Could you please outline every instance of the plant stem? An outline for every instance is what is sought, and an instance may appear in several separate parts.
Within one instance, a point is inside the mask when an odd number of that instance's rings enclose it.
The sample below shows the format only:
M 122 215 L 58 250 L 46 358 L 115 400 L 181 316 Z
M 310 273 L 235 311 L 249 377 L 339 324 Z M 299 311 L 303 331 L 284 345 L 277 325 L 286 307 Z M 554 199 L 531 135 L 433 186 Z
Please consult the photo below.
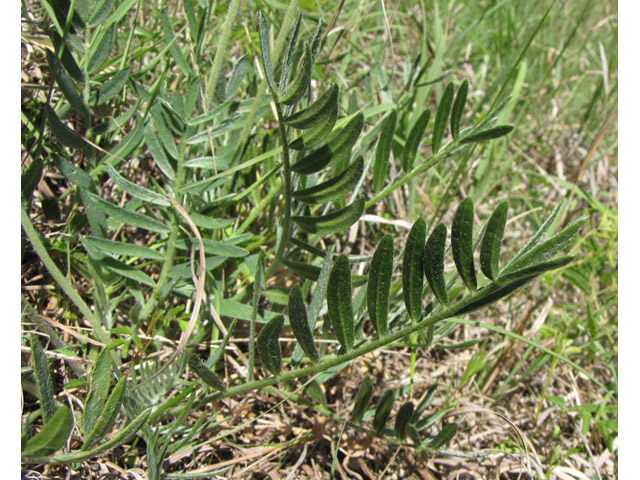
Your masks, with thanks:
M 284 217 L 282 227 L 282 232 L 275 258 L 275 264 L 279 264 L 283 258 L 287 250 L 291 226 L 291 197 L 292 193 L 291 180 L 290 155 L 288 145 L 285 126 L 283 122 L 283 117 L 280 105 L 276 103 L 276 110 L 278 118 L 279 128 L 278 128 L 282 145 L 283 155 L 283 175 L 284 199 L 285 203 L 284 208 Z
M 242 4 L 242 0 L 232 0 L 229 6 L 226 19 L 222 27 L 222 30 L 218 37 L 218 42 L 212 68 L 206 88 L 206 97 L 205 112 L 213 100 L 220 75 L 225 58 L 226 59 L 229 41 L 236 18 Z
M 100 321 L 95 315 L 77 292 L 63 273 L 59 269 L 48 253 L 46 248 L 40 239 L 39 235 L 33 226 L 25 209 L 21 205 L 21 220 L 22 226 L 34 249 L 49 272 L 64 292 L 77 307 L 86 318 L 93 330 L 97 338 L 107 346 L 110 342 L 110 338 L 109 334 L 104 328 Z

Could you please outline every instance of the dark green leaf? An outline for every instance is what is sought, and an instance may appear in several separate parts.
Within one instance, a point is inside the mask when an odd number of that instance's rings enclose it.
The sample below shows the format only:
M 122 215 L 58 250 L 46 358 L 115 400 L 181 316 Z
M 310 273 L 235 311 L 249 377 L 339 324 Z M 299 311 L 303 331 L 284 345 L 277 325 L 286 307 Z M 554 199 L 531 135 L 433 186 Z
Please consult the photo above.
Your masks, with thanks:
M 53 159 L 56 166 L 65 177 L 73 184 L 88 190 L 94 190 L 95 186 L 95 183 L 91 176 L 83 170 L 65 159 L 57 155 L 53 155 Z
M 311 77 L 312 67 L 312 58 L 311 49 L 309 45 L 305 43 L 304 47 L 304 51 L 299 63 L 294 77 L 290 84 L 287 86 L 279 99 L 279 101 L 287 105 L 293 105 L 299 101 L 307 91 Z
M 168 206 L 170 205 L 169 200 L 165 197 L 148 189 L 128 180 L 120 175 L 109 163 L 106 167 L 107 172 L 112 180 L 119 188 L 133 197 L 138 198 L 144 201 L 153 203 L 157 205 Z
M 156 219 L 142 214 L 131 211 L 108 202 L 91 193 L 87 192 L 87 195 L 101 208 L 103 212 L 116 220 L 133 226 L 160 233 L 169 233 L 169 227 Z
M 307 313 L 300 285 L 296 284 L 290 289 L 288 300 L 288 308 L 290 324 L 294 334 L 300 346 L 307 355 L 313 362 L 317 362 L 319 359 L 312 332 L 308 322 Z
M 87 145 L 79 134 L 62 123 L 55 111 L 47 104 L 43 106 L 48 125 L 55 136 L 63 145 L 79 149 L 86 147 Z
M 480 255 L 480 263 L 482 271 L 489 279 L 494 280 L 497 278 L 499 271 L 499 259 L 501 246 L 507 217 L 508 207 L 508 201 L 500 203 L 489 219 L 482 241 Z
M 89 390 L 83 415 L 83 431 L 86 438 L 94 427 L 100 416 L 108 396 L 111 379 L 111 359 L 108 349 L 103 349 L 98 356 L 93 366 L 90 379 Z
M 383 187 L 389 171 L 390 154 L 397 120 L 397 110 L 394 109 L 384 120 L 382 124 L 379 140 L 376 148 L 373 178 L 373 187 L 375 192 L 381 191 Z
M 96 2 L 92 3 L 91 8 L 89 20 L 88 22 L 90 26 L 97 26 L 108 16 L 112 9 L 114 4 L 115 0 L 99 0 Z
M 354 327 L 354 319 L 351 296 L 352 292 L 351 274 L 348 259 L 345 255 L 340 255 L 336 260 L 329 276 L 329 282 L 327 290 L 327 304 L 329 316 L 335 334 L 345 352 L 350 351 L 353 346 L 355 334 Z
M 52 457 L 51 461 L 58 463 L 65 463 L 80 462 L 99 455 L 103 453 L 119 446 L 127 441 L 142 427 L 149 417 L 151 411 L 151 407 L 146 409 L 129 424 L 125 428 L 121 430 L 110 440 L 89 451 L 81 451 L 64 454 L 59 454 Z
M 477 283 L 473 258 L 473 223 L 474 211 L 472 199 L 468 197 L 462 201 L 457 210 L 453 221 L 451 235 L 451 246 L 455 264 L 460 276 L 469 290 L 474 291 L 477 287 Z
M 168 160 L 164 150 L 158 138 L 151 125 L 147 125 L 144 130 L 144 139 L 154 160 L 162 172 L 170 179 L 175 179 L 175 172 Z
M 126 278 L 130 279 L 139 284 L 155 287 L 156 283 L 150 277 L 140 270 L 133 266 L 122 262 L 111 257 L 104 257 L 101 261 L 106 268 Z
M 406 242 L 403 258 L 402 283 L 405 306 L 410 317 L 414 320 L 418 320 L 422 313 L 423 277 L 423 271 L 422 258 L 426 240 L 426 221 L 422 218 L 418 218 L 412 227 Z
M 340 197 L 344 198 L 345 195 L 352 190 L 361 178 L 364 168 L 364 160 L 360 157 L 355 161 L 341 173 L 331 179 L 309 188 L 293 192 L 293 197 L 300 201 L 307 203 L 325 203 L 336 198 Z
M 244 79 L 251 70 L 251 58 L 249 55 L 245 55 L 238 60 L 234 66 L 231 75 L 231 77 L 226 87 L 225 94 L 225 101 L 233 98 L 238 88 Z
M 395 393 L 391 390 L 386 390 L 382 396 L 379 400 L 376 407 L 373 423 L 374 429 L 377 433 L 381 433 L 384 429 L 391 412 L 395 398 Z
M 501 286 L 494 284 L 489 285 L 477 291 L 473 297 L 467 301 L 463 301 L 460 307 L 452 316 L 470 312 L 487 306 L 514 292 L 522 287 L 536 278 L 535 274 L 534 276 L 523 278 Z
M 461 119 L 466 102 L 468 93 L 469 85 L 468 80 L 465 80 L 461 85 L 456 96 L 452 109 L 451 114 L 450 124 L 452 136 L 454 140 L 457 140 L 460 128 Z
M 432 150 L 435 155 L 438 151 L 448 122 L 454 95 L 454 85 L 450 82 L 445 89 L 445 90 L 439 104 L 435 119 L 432 141 Z
M 174 59 L 176 64 L 184 74 L 187 77 L 190 73 L 190 68 L 176 40 L 173 26 L 165 9 L 160 9 L 160 17 L 166 45 L 169 46 L 169 51 Z
M 493 127 L 470 135 L 461 139 L 460 143 L 464 144 L 468 143 L 485 141 L 501 137 L 508 134 L 515 128 L 511 125 L 501 125 L 499 126 Z
M 57 32 L 53 31 L 50 35 L 57 55 L 69 75 L 77 82 L 84 82 L 84 73 L 79 67 L 72 54 L 71 49 L 68 43 L 63 44 L 62 39 Z M 59 55 L 62 50 L 62 56 Z
M 326 143 L 316 150 L 307 155 L 293 165 L 292 170 L 298 173 L 307 174 L 314 173 L 324 168 L 331 163 L 337 163 L 350 156 L 352 148 L 361 133 L 364 123 L 364 115 L 360 112 L 350 119 L 343 127 L 337 128 L 331 133 L 327 139 Z
M 57 409 L 50 419 L 44 425 L 41 431 L 28 440 L 25 447 L 22 451 L 22 456 L 40 456 L 49 455 L 60 449 L 65 445 L 73 427 L 73 416 L 71 411 L 68 407 L 64 406 Z
M 282 69 L 282 73 L 280 74 L 279 85 L 280 90 L 285 91 L 288 83 L 290 83 L 290 74 L 294 56 L 298 42 L 302 17 L 300 13 L 298 13 L 296 23 L 288 43 L 287 51 Z M 302 55 L 304 55 L 305 44 L 303 44 L 303 51 Z M 282 103 L 282 95 L 280 95 L 280 100 Z
M 31 354 L 31 363 L 36 381 L 43 418 L 45 422 L 49 421 L 54 415 L 54 393 L 50 370 L 44 351 L 36 335 L 30 332 Z
M 188 355 L 188 365 L 205 383 L 216 390 L 224 392 L 226 389 L 226 385 L 215 372 L 210 369 L 200 358 L 196 353 L 193 352 Z
M 419 146 L 424 136 L 430 117 L 430 110 L 426 109 L 418 118 L 414 124 L 408 136 L 403 151 L 402 164 L 404 172 L 408 172 L 412 170 Z
M 447 228 L 442 222 L 433 230 L 428 239 L 424 251 L 423 261 L 425 275 L 434 294 L 440 303 L 444 305 L 448 304 L 448 297 L 446 284 L 444 274 L 444 262 L 445 246 L 447 234 Z
M 106 236 L 107 227 L 105 214 L 101 205 L 95 200 L 96 196 L 91 196 L 87 190 L 81 189 L 80 193 L 86 216 L 89 222 L 92 231 L 95 236 L 102 238 Z
M 46 56 L 49 67 L 60 89 L 71 105 L 76 112 L 82 115 L 86 118 L 89 116 L 89 111 L 72 79 L 65 71 L 59 63 L 58 59 L 54 53 L 50 50 L 46 48 Z
M 116 418 L 122 403 L 126 382 L 126 378 L 122 377 L 115 386 L 104 407 L 97 422 L 94 427 L 86 438 L 82 450 L 88 450 L 93 447 L 99 442 L 106 437 L 113 427 Z
M 275 375 L 280 374 L 282 358 L 281 349 L 278 339 L 284 322 L 284 316 L 278 315 L 265 324 L 257 338 L 257 349 L 261 359 L 266 368 Z
M 269 87 L 275 98 L 277 94 L 277 91 L 273 74 L 271 54 L 269 39 L 269 30 L 265 19 L 261 11 L 258 11 L 259 34 L 260 40 L 262 64 Z
M 129 77 L 131 68 L 127 67 L 117 73 L 110 79 L 102 85 L 100 87 L 97 94 L 95 104 L 100 105 L 106 103 L 121 92 Z
M 351 415 L 351 421 L 357 424 L 361 423 L 363 416 L 367 409 L 372 395 L 373 385 L 371 378 L 367 375 L 362 382 L 356 395 Z
M 299 262 L 295 262 L 290 260 L 285 259 L 281 262 L 295 273 L 303 278 L 315 281 L 318 279 L 321 269 L 317 266 Z
M 162 104 L 157 102 L 152 109 L 152 122 L 158 133 L 158 137 L 165 150 L 176 160 L 179 156 L 179 155 L 173 134 L 169 128 L 164 118 Z
M 368 278 L 367 295 L 367 306 L 370 319 L 377 333 L 381 337 L 386 334 L 389 305 L 389 301 L 393 268 L 393 258 L 394 254 L 393 239 L 391 235 L 386 235 L 380 243 L 374 254 L 371 262 L 371 266 Z
M 335 233 L 346 229 L 352 225 L 363 215 L 365 202 L 364 197 L 359 197 L 352 203 L 343 209 L 332 213 L 321 216 L 293 216 L 292 219 L 305 231 L 312 233 L 322 234 Z
M 527 253 L 540 242 L 547 232 L 555 220 L 564 202 L 559 202 L 554 208 L 549 216 L 545 220 L 532 237 L 518 252 L 509 262 L 509 264 L 513 263 L 517 260 L 523 255 Z
M 584 224 L 587 218 L 582 218 L 573 222 L 560 232 L 534 247 L 526 253 L 514 261 L 510 262 L 501 272 L 501 276 L 506 275 L 530 266 L 535 263 L 548 260 L 552 258 L 557 253 L 562 249 L 566 247 L 569 241 L 580 229 Z
M 43 169 L 43 163 L 40 156 L 36 156 L 33 160 L 21 175 L 21 193 L 25 199 L 30 198 L 33 192 L 38 185 L 42 177 Z
M 338 113 L 338 105 L 336 103 L 328 105 L 326 109 L 322 114 L 321 119 L 306 132 L 291 142 L 289 146 L 291 149 L 298 150 L 306 150 L 328 141 L 330 135 L 336 122 Z
M 116 24 L 114 23 L 109 26 L 95 37 L 89 48 L 89 52 L 90 58 L 88 64 L 88 72 L 95 72 L 101 68 L 108 58 L 115 42 L 116 30 Z
M 569 256 L 564 256 L 554 259 L 533 264 L 507 274 L 502 275 L 496 279 L 496 283 L 501 285 L 513 282 L 521 278 L 527 278 L 533 276 L 537 276 L 547 271 L 557 269 L 565 266 L 574 260 L 576 256 L 568 255 Z
M 333 110 L 337 111 L 339 90 L 338 85 L 332 84 L 316 101 L 306 108 L 286 118 L 284 123 L 295 128 L 302 129 L 308 129 L 324 122 L 329 112 Z
M 396 436 L 399 440 L 404 440 L 407 435 L 407 427 L 411 419 L 413 413 L 414 407 L 413 403 L 410 401 L 403 404 L 397 412 L 395 424 L 394 428 L 394 432 Z
M 434 449 L 437 449 L 443 446 L 453 439 L 456 434 L 458 430 L 458 426 L 456 422 L 447 424 L 430 442 L 429 446 Z

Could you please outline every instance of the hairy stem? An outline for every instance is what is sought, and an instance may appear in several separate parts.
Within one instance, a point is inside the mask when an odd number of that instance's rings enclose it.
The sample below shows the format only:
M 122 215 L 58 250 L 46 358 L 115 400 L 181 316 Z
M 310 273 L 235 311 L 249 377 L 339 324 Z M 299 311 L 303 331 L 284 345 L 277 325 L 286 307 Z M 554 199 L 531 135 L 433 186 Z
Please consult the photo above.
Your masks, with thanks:
M 283 258 L 287 250 L 291 226 L 291 201 L 292 191 L 291 178 L 290 155 L 286 133 L 286 128 L 283 122 L 284 118 L 279 104 L 276 104 L 276 110 L 278 118 L 279 128 L 278 128 L 283 150 L 283 175 L 284 199 L 285 203 L 284 208 L 284 216 L 282 226 L 282 232 L 279 245 L 275 257 L 275 264 L 279 264 Z
M 93 330 L 97 338 L 107 346 L 110 342 L 110 338 L 109 334 L 104 328 L 100 321 L 76 291 L 66 277 L 57 266 L 47 251 L 38 234 L 30 220 L 28 215 L 23 206 L 21 208 L 21 222 L 24 230 L 34 249 L 49 272 L 64 292 L 86 318 Z

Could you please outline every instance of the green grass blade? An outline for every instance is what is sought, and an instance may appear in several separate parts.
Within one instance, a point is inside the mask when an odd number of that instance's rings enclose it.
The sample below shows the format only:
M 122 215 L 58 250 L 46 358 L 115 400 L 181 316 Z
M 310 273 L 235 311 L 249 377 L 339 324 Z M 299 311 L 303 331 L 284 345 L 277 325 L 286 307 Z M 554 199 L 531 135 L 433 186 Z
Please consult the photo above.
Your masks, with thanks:
M 373 179 L 373 187 L 375 192 L 380 192 L 384 186 L 385 181 L 388 175 L 391 149 L 398 116 L 397 112 L 394 108 L 390 113 L 383 121 L 375 155 Z

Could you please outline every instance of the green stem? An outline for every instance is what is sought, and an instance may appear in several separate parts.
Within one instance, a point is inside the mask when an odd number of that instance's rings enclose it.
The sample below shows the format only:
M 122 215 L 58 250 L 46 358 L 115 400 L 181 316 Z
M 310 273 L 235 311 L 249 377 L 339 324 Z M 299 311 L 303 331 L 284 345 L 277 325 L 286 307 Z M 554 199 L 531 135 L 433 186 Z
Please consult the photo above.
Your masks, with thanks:
M 292 190 L 291 179 L 290 154 L 287 139 L 285 126 L 283 122 L 283 117 L 280 105 L 276 103 L 276 110 L 278 118 L 280 139 L 281 139 L 283 154 L 283 174 L 284 198 L 285 202 L 284 209 L 284 215 L 282 227 L 282 232 L 279 245 L 275 257 L 275 264 L 279 264 L 284 257 L 288 246 L 291 226 L 291 202 Z
M 170 230 L 165 257 L 160 275 L 152 294 L 141 310 L 139 317 L 141 321 L 146 320 L 153 311 L 158 301 L 161 297 L 161 293 L 167 281 L 169 272 L 173 265 L 175 254 L 178 235 L 178 225 L 177 214 L 174 213 L 171 220 Z M 183 136 L 179 155 L 174 190 L 176 193 L 176 202 L 182 205 L 185 194 L 180 191 L 184 182 L 185 171 L 184 160 L 186 144 L 186 140 Z
M 226 19 L 222 27 L 222 31 L 217 38 L 218 42 L 212 68 L 206 88 L 206 97 L 205 112 L 213 100 L 218 81 L 226 55 L 230 38 L 235 21 L 242 4 L 242 0 L 232 0 L 228 10 Z
M 255 119 L 267 90 L 267 82 L 265 77 L 261 82 L 251 108 L 244 125 L 237 143 L 237 148 L 232 163 L 232 165 L 238 161 L 250 134 L 251 129 L 255 124 Z M 298 12 L 299 0 L 294 0 L 290 2 L 273 50 L 271 55 L 273 63 L 277 62 L 280 57 L 285 46 L 290 33 L 295 26 Z
M 434 165 L 437 162 L 449 155 L 458 146 L 458 142 L 451 142 L 443 148 L 440 152 L 433 156 L 427 161 L 419 165 L 412 170 L 390 184 L 374 197 L 365 203 L 365 208 L 369 208 L 375 205 L 379 201 L 401 186 L 408 182 L 410 180 Z
M 49 272 L 64 292 L 77 307 L 86 318 L 93 330 L 97 338 L 107 346 L 110 342 L 110 338 L 109 334 L 104 328 L 100 321 L 94 314 L 82 298 L 76 291 L 66 277 L 60 270 L 48 253 L 46 248 L 42 242 L 38 233 L 33 226 L 26 211 L 22 205 L 21 210 L 21 222 L 24 230 L 34 249 Z

